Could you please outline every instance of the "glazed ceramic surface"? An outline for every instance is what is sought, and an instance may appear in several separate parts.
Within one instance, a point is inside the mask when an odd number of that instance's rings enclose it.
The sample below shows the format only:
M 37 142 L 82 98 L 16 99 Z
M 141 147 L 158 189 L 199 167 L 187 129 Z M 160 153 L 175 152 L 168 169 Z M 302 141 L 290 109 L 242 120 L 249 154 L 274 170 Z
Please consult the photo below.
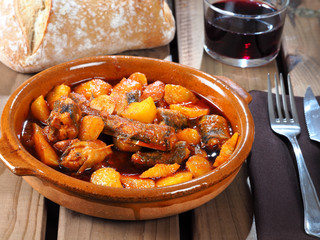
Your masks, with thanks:
M 197 207 L 209 201 L 225 189 L 235 177 L 249 153 L 251 148 L 254 136 L 254 126 L 252 117 L 247 105 L 251 99 L 249 95 L 230 80 L 223 77 L 215 77 L 194 69 L 171 62 L 149 58 L 122 56 L 105 56 L 81 59 L 54 66 L 34 76 L 21 85 L 10 97 L 4 109 L 1 119 L 0 157 L 3 163 L 15 174 L 21 176 L 36 190 L 47 198 L 67 208 L 86 214 L 103 218 L 124 220 L 151 219 L 174 215 Z M 165 83 L 179 84 L 196 92 L 215 104 L 229 120 L 234 131 L 239 132 L 240 136 L 237 146 L 229 161 L 205 175 L 184 183 L 165 187 L 150 189 L 123 189 L 99 186 L 70 177 L 47 166 L 35 158 L 25 150 L 18 137 L 22 130 L 24 121 L 27 117 L 31 102 L 41 94 L 46 95 L 54 86 L 64 83 L 69 85 L 85 79 L 96 77 L 104 78 L 112 84 L 124 77 L 127 77 L 134 72 L 141 72 L 145 74 L 149 82 L 159 80 Z

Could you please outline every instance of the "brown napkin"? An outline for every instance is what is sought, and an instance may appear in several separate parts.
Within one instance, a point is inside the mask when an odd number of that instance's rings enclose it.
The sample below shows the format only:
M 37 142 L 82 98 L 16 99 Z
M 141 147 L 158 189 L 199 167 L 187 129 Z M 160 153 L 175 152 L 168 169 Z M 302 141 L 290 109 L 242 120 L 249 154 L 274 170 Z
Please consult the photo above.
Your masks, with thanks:
M 252 101 L 249 106 L 253 116 L 255 125 L 255 138 L 251 153 L 248 159 L 248 169 L 252 191 L 257 234 L 259 240 L 272 240 L 277 239 L 281 240 L 304 239 L 317 239 L 308 235 L 304 232 L 302 199 L 300 193 L 299 184 L 294 154 L 291 146 L 287 139 L 274 133 L 271 129 L 269 123 L 267 105 L 267 93 L 258 91 L 251 91 Z M 301 147 L 304 158 L 318 194 L 320 197 L 320 143 L 310 140 L 308 134 L 305 122 L 303 107 L 303 98 L 297 96 L 296 103 L 302 132 L 298 137 L 298 141 Z

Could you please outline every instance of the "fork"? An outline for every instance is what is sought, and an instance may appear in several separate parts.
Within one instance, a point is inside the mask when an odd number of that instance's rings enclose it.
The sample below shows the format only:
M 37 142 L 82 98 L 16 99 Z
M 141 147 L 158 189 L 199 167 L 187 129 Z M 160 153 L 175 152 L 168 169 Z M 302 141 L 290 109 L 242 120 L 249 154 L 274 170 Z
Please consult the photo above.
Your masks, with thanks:
M 290 77 L 289 75 L 287 76 L 289 99 L 291 111 L 289 111 L 286 98 L 282 74 L 280 74 L 280 84 L 283 110 L 281 107 L 277 74 L 274 75 L 276 102 L 277 118 L 274 110 L 271 86 L 270 74 L 268 74 L 268 105 L 269 119 L 272 130 L 277 134 L 285 136 L 291 143 L 296 157 L 300 186 L 304 210 L 304 228 L 306 233 L 313 236 L 320 237 L 320 203 L 314 186 L 306 166 L 297 138 L 301 131 L 301 128 L 298 119 Z

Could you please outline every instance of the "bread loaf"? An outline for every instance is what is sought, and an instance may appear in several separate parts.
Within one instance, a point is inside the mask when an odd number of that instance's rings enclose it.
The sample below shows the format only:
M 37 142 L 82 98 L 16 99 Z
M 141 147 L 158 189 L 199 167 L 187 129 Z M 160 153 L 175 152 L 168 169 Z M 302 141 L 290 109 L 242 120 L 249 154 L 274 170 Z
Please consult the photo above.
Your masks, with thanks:
M 29 1 L 21 0 L 0 1 L 0 61 L 16 71 L 26 73 L 37 72 L 59 63 L 83 57 L 119 53 L 127 50 L 151 48 L 167 44 L 173 39 L 175 32 L 175 23 L 172 13 L 165 0 L 35 0 Z

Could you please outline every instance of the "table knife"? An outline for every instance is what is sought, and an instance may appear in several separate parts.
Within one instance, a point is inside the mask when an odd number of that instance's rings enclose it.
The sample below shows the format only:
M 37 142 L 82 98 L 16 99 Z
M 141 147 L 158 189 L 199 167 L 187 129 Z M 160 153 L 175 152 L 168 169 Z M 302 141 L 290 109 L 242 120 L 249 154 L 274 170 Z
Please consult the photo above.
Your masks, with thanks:
M 309 86 L 306 91 L 304 99 L 304 108 L 306 123 L 309 134 L 310 139 L 316 141 L 320 142 L 320 107 L 318 102 L 314 95 L 310 86 Z

